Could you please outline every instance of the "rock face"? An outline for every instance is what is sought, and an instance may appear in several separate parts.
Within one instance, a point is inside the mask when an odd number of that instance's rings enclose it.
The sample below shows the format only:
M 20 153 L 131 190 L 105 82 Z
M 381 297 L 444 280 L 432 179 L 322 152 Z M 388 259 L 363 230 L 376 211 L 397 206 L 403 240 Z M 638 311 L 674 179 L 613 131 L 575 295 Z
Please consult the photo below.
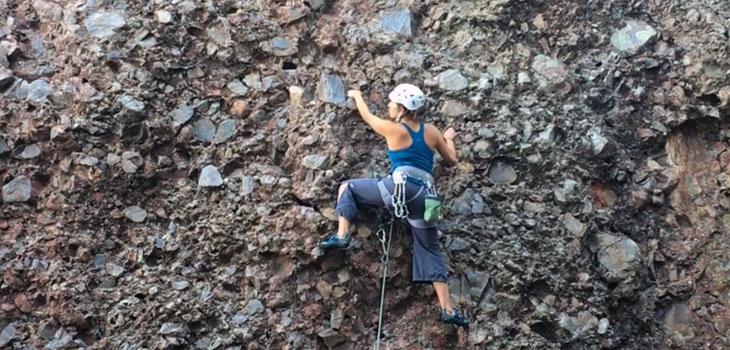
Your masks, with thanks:
M 437 302 L 430 286 L 411 284 L 413 240 L 406 227 L 396 226 L 387 277 L 384 349 L 730 349 L 730 274 L 726 256 L 730 245 L 730 66 L 728 1 L 543 1 L 527 6 L 521 1 L 385 1 L 363 0 L 251 1 L 32 1 L 0 1 L 0 178 L 0 347 L 11 349 L 372 349 L 380 294 L 380 245 L 373 214 L 362 206 L 351 250 L 322 251 L 315 244 L 336 229 L 332 192 L 346 179 L 384 176 L 389 172 L 385 142 L 365 125 L 346 96 L 347 89 L 360 89 L 374 114 L 386 118 L 389 91 L 400 82 L 416 83 L 429 97 L 423 120 L 442 130 L 454 126 L 459 164 L 448 169 L 437 161 L 434 168 L 445 216 L 439 225 L 441 248 L 449 265 L 451 300 L 473 321 L 467 331 L 439 324 Z

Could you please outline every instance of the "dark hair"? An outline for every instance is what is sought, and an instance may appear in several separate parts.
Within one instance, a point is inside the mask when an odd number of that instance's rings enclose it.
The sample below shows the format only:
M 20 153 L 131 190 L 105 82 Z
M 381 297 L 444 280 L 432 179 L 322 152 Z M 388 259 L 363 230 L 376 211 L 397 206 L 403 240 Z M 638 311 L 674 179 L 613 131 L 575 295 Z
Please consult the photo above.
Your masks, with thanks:
M 398 106 L 403 108 L 404 112 L 402 116 L 407 116 L 411 118 L 416 119 L 420 118 L 424 113 L 423 112 L 426 108 L 422 107 L 414 111 L 407 108 L 401 104 L 397 103 Z

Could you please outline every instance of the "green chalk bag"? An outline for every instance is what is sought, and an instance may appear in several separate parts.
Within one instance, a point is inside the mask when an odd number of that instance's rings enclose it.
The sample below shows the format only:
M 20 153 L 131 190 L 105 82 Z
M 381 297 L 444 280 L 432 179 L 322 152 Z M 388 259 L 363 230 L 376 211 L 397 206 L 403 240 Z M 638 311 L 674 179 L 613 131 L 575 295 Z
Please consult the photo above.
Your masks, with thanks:
M 433 223 L 437 222 L 442 219 L 442 202 L 437 195 L 437 194 L 430 190 L 429 190 L 425 198 L 425 206 L 424 215 L 423 219 L 429 223 Z

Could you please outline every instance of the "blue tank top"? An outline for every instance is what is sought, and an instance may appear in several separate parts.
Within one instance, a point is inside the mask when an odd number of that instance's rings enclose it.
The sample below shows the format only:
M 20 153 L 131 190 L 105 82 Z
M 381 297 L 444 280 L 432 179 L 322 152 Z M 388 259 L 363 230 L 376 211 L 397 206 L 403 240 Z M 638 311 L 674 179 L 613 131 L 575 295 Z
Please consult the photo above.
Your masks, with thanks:
M 412 140 L 412 145 L 405 149 L 394 151 L 388 149 L 388 156 L 392 163 L 391 172 L 400 166 L 406 165 L 413 166 L 428 172 L 432 174 L 433 166 L 433 159 L 434 153 L 428 146 L 425 141 L 424 134 L 424 124 L 420 122 L 420 127 L 418 132 L 414 132 L 406 123 L 400 123 L 405 126 Z

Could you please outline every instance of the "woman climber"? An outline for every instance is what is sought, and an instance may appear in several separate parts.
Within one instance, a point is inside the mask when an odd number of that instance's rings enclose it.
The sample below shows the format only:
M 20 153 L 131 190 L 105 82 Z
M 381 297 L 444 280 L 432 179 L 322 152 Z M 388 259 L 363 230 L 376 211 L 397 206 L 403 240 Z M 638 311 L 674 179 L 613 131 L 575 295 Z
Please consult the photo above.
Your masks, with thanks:
M 358 205 L 367 205 L 379 207 L 386 207 L 408 218 L 413 236 L 413 282 L 431 282 L 436 292 L 442 310 L 441 322 L 466 326 L 470 321 L 451 305 L 447 280 L 447 271 L 444 258 L 440 251 L 436 220 L 424 221 L 425 202 L 435 183 L 432 175 L 434 150 L 438 151 L 447 166 L 453 166 L 458 162 L 454 141 L 456 134 L 452 127 L 442 134 L 435 126 L 423 123 L 419 115 L 425 103 L 425 96 L 418 87 L 408 84 L 400 84 L 389 95 L 388 109 L 390 120 L 378 118 L 369 111 L 360 91 L 354 90 L 347 91 L 348 96 L 354 99 L 361 117 L 372 127 L 375 132 L 385 138 L 388 146 L 388 156 L 392 163 L 391 175 L 383 179 L 357 179 L 349 180 L 341 184 L 338 191 L 336 211 L 338 218 L 338 231 L 328 239 L 319 243 L 321 248 L 347 248 L 351 239 L 350 226 L 358 212 Z

